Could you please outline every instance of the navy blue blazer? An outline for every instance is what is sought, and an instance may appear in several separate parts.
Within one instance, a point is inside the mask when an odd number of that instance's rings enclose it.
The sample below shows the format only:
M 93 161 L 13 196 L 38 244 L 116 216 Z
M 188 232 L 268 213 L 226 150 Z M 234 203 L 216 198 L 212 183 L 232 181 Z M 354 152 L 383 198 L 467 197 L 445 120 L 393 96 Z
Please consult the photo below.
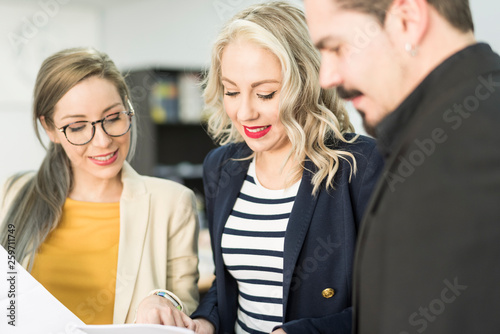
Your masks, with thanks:
M 370 195 L 384 163 L 377 150 L 373 139 L 361 135 L 352 145 L 337 141 L 332 145 L 337 149 L 352 152 L 356 159 L 357 172 L 349 183 L 352 160 L 340 159 L 339 168 L 335 176 L 335 189 L 327 190 L 323 185 L 316 195 L 312 195 L 313 187 L 311 183 L 312 173 L 316 168 L 310 161 L 306 161 L 302 179 L 289 220 L 285 237 L 283 279 L 283 307 L 284 323 L 281 327 L 288 333 L 351 333 L 352 321 L 351 298 L 353 261 L 357 231 Z M 234 159 L 248 157 L 252 152 L 245 143 L 227 145 L 213 150 L 205 158 L 203 167 L 206 210 L 214 258 L 216 279 L 192 317 L 204 317 L 215 325 L 217 333 L 233 333 L 236 320 L 238 291 L 237 282 L 227 270 L 223 261 L 221 247 L 222 232 L 244 181 L 250 161 L 235 161 Z M 353 134 L 348 134 L 345 138 L 352 139 Z

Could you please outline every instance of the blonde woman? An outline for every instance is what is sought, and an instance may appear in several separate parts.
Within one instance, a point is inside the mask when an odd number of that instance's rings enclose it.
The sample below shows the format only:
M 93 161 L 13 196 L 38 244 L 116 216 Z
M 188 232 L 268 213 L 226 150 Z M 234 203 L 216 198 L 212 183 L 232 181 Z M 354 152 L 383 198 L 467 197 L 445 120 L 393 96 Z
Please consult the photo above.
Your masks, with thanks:
M 351 282 L 354 248 L 359 224 L 382 165 L 373 140 L 366 137 L 355 135 L 346 111 L 333 90 L 321 90 L 318 79 L 320 57 L 310 41 L 303 13 L 284 1 L 252 6 L 236 15 L 222 30 L 214 46 L 204 94 L 207 110 L 210 114 L 209 133 L 222 145 L 207 155 L 204 164 L 204 179 L 207 214 L 216 269 L 216 279 L 208 293 L 192 316 L 192 327 L 199 333 L 351 333 Z
M 88 324 L 103 324 L 133 322 L 139 302 L 152 291 L 172 301 L 170 306 L 179 306 L 186 315 L 198 305 L 198 294 L 196 283 L 198 277 L 196 240 L 198 230 L 194 194 L 182 185 L 170 181 L 138 175 L 126 161 L 134 152 L 136 131 L 133 108 L 124 79 L 108 55 L 93 49 L 78 48 L 60 51 L 44 61 L 38 74 L 34 92 L 33 118 L 36 132 L 39 139 L 38 122 L 42 125 L 50 140 L 46 155 L 38 171 L 15 176 L 9 180 L 3 189 L 0 214 L 1 224 L 0 237 L 4 248 L 13 228 L 16 242 L 16 257 L 42 285 L 83 321 Z

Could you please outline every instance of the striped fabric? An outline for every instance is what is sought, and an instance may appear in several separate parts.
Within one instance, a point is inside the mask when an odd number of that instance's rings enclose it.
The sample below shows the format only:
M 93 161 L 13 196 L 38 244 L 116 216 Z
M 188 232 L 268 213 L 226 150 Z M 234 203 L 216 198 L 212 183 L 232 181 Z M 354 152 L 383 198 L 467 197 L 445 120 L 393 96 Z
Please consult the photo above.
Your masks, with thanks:
M 224 262 L 231 275 L 237 280 L 239 289 L 238 304 L 238 317 L 235 329 L 236 333 L 270 333 L 274 326 L 281 324 L 283 320 L 282 308 L 283 287 L 283 259 L 284 239 L 288 221 L 300 183 L 299 181 L 289 188 L 282 190 L 269 190 L 260 185 L 255 175 L 255 164 L 253 160 L 249 167 L 248 174 L 223 231 L 222 242 L 222 250 Z

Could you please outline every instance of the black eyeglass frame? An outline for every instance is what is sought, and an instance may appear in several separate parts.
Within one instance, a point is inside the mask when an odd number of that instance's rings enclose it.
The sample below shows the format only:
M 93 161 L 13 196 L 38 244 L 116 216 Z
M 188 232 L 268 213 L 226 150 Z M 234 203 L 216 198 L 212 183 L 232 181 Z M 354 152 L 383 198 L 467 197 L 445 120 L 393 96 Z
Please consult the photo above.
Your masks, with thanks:
M 95 125 L 101 122 L 101 128 L 108 136 L 113 137 L 120 137 L 124 135 L 129 132 L 132 125 L 132 118 L 135 114 L 134 109 L 129 99 L 127 97 L 127 103 L 130 109 L 130 110 L 121 111 L 119 112 L 108 115 L 101 119 L 93 122 L 85 121 L 79 121 L 70 123 L 60 128 L 55 127 L 59 132 L 63 132 L 68 142 L 73 145 L 78 146 L 82 146 L 88 144 L 94 137 L 96 132 Z M 79 123 L 90 123 L 93 129 L 91 138 L 87 142 L 80 144 L 76 144 L 70 141 L 67 136 L 66 131 L 68 127 L 74 124 L 78 124 Z M 128 128 L 123 134 L 117 135 L 112 135 L 107 132 L 102 124 L 108 117 L 119 114 L 124 112 L 130 119 L 130 123 Z

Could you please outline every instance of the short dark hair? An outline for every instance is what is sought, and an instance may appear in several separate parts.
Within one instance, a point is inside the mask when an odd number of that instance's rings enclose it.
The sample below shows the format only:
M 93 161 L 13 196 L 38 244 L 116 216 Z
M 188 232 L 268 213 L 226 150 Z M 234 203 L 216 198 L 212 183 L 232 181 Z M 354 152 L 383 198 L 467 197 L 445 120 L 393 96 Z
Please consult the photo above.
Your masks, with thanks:
M 463 32 L 475 31 L 471 12 L 469 4 L 469 0 L 426 0 L 431 5 L 454 27 Z M 369 14 L 374 15 L 380 22 L 383 25 L 385 21 L 387 12 L 394 0 L 335 0 L 340 7 L 346 9 L 350 9 L 360 11 Z

